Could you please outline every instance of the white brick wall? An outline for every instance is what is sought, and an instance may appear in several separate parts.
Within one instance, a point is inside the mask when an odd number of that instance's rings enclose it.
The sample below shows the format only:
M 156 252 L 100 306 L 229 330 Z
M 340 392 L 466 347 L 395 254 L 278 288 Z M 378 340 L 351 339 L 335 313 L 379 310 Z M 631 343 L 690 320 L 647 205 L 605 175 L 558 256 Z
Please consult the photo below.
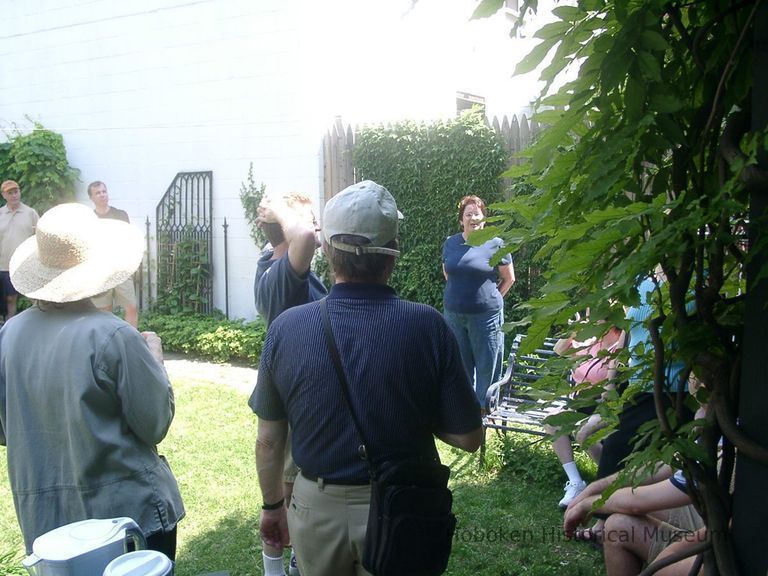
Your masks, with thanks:
M 214 306 L 224 310 L 223 219 L 229 223 L 229 288 L 231 317 L 253 318 L 252 283 L 257 255 L 242 215 L 238 192 L 252 160 L 255 178 L 273 191 L 301 191 L 315 198 L 322 198 L 319 154 L 322 135 L 337 114 L 352 123 L 444 117 L 455 114 L 455 90 L 485 95 L 489 116 L 517 113 L 535 93 L 508 79 L 517 61 L 532 45 L 512 47 L 507 34 L 509 23 L 502 17 L 468 22 L 477 0 L 324 0 L 0 0 L 0 129 L 15 123 L 26 128 L 25 114 L 64 135 L 71 164 L 82 171 L 79 199 L 88 204 L 85 185 L 96 178 L 107 183 L 113 205 L 127 210 L 134 223 L 142 226 L 148 216 L 154 225 L 155 206 L 178 171 L 214 171 Z
M 223 220 L 228 222 L 230 317 L 254 318 L 252 287 L 257 251 L 249 237 L 238 194 L 252 160 L 257 183 L 263 181 L 270 190 L 302 191 L 315 198 L 320 198 L 319 151 L 321 133 L 308 131 L 302 74 L 297 16 L 289 3 L 281 0 L 136 0 L 127 3 L 113 0 L 0 0 L 0 126 L 7 128 L 13 122 L 26 129 L 25 114 L 64 135 L 70 163 L 82 171 L 78 199 L 88 204 L 85 186 L 95 178 L 107 182 L 112 204 L 126 210 L 135 224 L 142 227 L 149 216 L 153 237 L 155 206 L 178 171 L 213 170 L 214 185 L 214 306 L 224 310 Z

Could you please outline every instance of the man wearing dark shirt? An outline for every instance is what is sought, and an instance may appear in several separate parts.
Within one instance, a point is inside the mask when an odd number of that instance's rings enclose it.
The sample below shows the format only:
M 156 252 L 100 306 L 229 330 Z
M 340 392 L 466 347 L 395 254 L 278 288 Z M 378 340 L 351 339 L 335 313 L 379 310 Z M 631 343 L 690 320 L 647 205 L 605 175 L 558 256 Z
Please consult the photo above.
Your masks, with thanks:
M 271 245 L 262 252 L 258 261 L 254 284 L 254 298 L 257 311 L 268 327 L 284 310 L 320 299 L 327 294 L 326 288 L 310 267 L 315 251 L 318 246 L 317 225 L 310 198 L 297 194 L 266 196 L 258 206 L 258 223 Z M 285 576 L 282 561 L 282 547 L 272 547 L 265 543 L 262 552 L 264 567 L 264 576 Z M 298 470 L 291 458 L 290 437 L 286 444 L 283 481 L 285 499 L 289 501 Z M 293 550 L 290 561 L 289 576 L 299 575 Z
M 138 328 L 138 315 L 134 283 L 132 276 L 111 290 L 92 298 L 94 305 L 101 310 L 112 312 L 114 304 L 122 306 L 125 311 L 125 320 L 135 328 Z M 116 219 L 130 224 L 128 214 L 124 211 L 110 206 L 108 193 L 106 185 L 101 181 L 93 181 L 87 188 L 89 197 L 94 205 L 94 211 L 99 218 Z
M 435 437 L 463 450 L 474 451 L 481 445 L 482 433 L 479 405 L 463 367 L 455 337 L 440 314 L 431 307 L 400 299 L 388 284 L 397 254 L 398 211 L 394 199 L 385 188 L 368 180 L 346 188 L 327 203 L 323 217 L 323 247 L 337 279 L 326 301 L 329 319 L 350 388 L 351 404 L 364 426 L 372 457 L 378 461 L 416 456 L 437 457 Z M 319 301 L 287 309 L 270 326 L 261 358 L 257 384 L 248 404 L 259 417 L 256 452 L 258 474 L 263 500 L 260 531 L 266 544 L 281 546 L 293 542 L 302 574 L 348 576 L 364 574 L 362 559 L 371 489 L 367 468 L 358 451 L 359 442 L 324 338 Z M 293 456 L 300 469 L 288 511 L 283 504 L 282 483 L 283 453 L 289 422 L 292 430 Z

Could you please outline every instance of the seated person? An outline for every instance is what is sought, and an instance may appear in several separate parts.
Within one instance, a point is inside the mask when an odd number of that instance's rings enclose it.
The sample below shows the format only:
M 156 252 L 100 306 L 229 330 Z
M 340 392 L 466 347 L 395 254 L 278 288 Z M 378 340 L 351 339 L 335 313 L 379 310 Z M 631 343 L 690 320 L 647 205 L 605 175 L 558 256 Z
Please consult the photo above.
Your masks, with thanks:
M 681 471 L 674 471 L 667 466 L 660 466 L 642 485 L 635 488 L 630 486 L 618 489 L 599 508 L 593 509 L 594 504 L 601 499 L 602 492 L 615 481 L 618 473 L 595 481 L 577 496 L 567 508 L 564 519 L 564 532 L 568 538 L 576 536 L 578 526 L 583 525 L 593 513 L 611 514 L 604 523 L 602 538 L 607 576 L 623 576 L 639 574 L 645 564 L 652 562 L 666 546 L 686 535 L 697 531 L 703 527 L 703 521 L 694 508 L 687 487 L 687 483 Z
M 614 359 L 608 357 L 598 358 L 601 351 L 614 352 L 624 346 L 625 333 L 617 327 L 611 327 L 601 338 L 592 337 L 584 341 L 576 341 L 576 332 L 560 340 L 555 344 L 554 351 L 560 355 L 586 356 L 587 359 L 578 364 L 572 371 L 571 378 L 575 386 L 587 382 L 594 384 L 606 382 L 606 392 L 613 387 L 610 382 L 615 376 L 616 372 Z M 559 502 L 560 508 L 564 508 L 587 486 L 576 465 L 570 437 L 566 435 L 559 435 L 556 427 L 545 425 L 545 431 L 554 437 L 553 448 L 568 477 L 563 498 Z M 579 409 L 589 416 L 575 433 L 576 440 L 581 446 L 593 434 L 605 426 L 598 414 L 594 414 L 594 409 Z M 598 441 L 586 449 L 596 463 L 600 461 L 601 445 Z

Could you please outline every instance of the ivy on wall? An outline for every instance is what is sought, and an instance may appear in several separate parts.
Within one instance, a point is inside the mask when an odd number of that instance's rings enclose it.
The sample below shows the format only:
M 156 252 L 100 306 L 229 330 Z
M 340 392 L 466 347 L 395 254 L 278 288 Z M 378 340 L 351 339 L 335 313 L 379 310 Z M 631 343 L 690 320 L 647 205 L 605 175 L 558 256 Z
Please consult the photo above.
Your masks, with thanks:
M 210 275 L 210 261 L 208 240 L 197 235 L 193 227 L 189 226 L 179 234 L 174 234 L 164 230 L 160 235 L 160 244 L 168 248 L 162 251 L 163 256 L 158 261 L 158 287 L 157 300 L 152 308 L 153 312 L 170 315 L 192 313 L 198 314 L 208 309 L 209 297 L 205 289 Z
M 241 183 L 240 192 L 240 198 L 246 220 L 248 224 L 250 236 L 254 242 L 260 252 L 267 243 L 266 235 L 258 223 L 258 207 L 264 197 L 266 190 L 266 186 L 263 182 L 257 186 L 253 172 L 253 162 L 249 166 L 249 170 L 245 181 Z M 332 282 L 328 261 L 322 251 L 318 250 L 313 257 L 311 268 L 323 282 L 326 286 L 330 286 Z
M 390 283 L 402 297 L 432 305 L 441 311 L 444 285 L 441 264 L 442 244 L 448 236 L 460 231 L 458 219 L 458 202 L 466 194 L 476 194 L 489 204 L 503 200 L 503 193 L 499 178 L 506 165 L 507 156 L 499 136 L 487 126 L 481 113 L 469 111 L 456 118 L 427 124 L 405 121 L 393 124 L 363 127 L 358 134 L 354 161 L 361 179 L 371 179 L 384 186 L 393 194 L 404 217 L 400 230 L 401 255 Z
M 74 201 L 74 188 L 79 179 L 79 171 L 68 164 L 63 138 L 61 135 L 45 128 L 39 122 L 34 122 L 32 130 L 25 134 L 16 129 L 6 133 L 7 142 L 0 144 L 0 180 L 12 179 L 18 182 L 22 191 L 22 202 L 33 207 L 41 214 L 54 205 L 68 201 Z
M 263 183 L 257 186 L 253 172 L 253 164 L 251 161 L 246 180 L 241 183 L 240 192 L 240 198 L 244 213 L 244 216 L 248 224 L 250 235 L 257 247 L 260 249 L 267 243 L 266 237 L 263 231 L 258 225 L 257 220 L 258 216 L 257 209 L 263 197 L 267 186 Z

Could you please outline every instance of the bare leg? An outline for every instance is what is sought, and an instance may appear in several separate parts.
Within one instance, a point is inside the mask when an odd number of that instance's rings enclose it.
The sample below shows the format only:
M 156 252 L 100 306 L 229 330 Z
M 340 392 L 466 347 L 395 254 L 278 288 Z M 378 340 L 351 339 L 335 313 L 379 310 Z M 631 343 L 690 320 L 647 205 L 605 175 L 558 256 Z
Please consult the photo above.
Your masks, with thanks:
M 607 576 L 625 576 L 639 574 L 649 554 L 653 542 L 652 537 L 654 530 L 658 525 L 658 521 L 648 516 L 633 516 L 622 514 L 612 514 L 605 522 L 605 528 L 603 541 L 604 549 L 604 556 Z
M 138 313 L 136 305 L 127 304 L 124 306 L 125 312 L 125 320 L 135 328 L 138 328 Z
M 687 538 L 670 544 L 654 559 L 658 560 L 690 547 L 706 540 L 706 528 L 702 528 L 696 532 L 696 537 Z M 693 556 L 675 563 L 656 572 L 656 576 L 688 576 L 695 562 L 696 556 Z M 699 575 L 703 573 L 703 569 L 698 572 Z
M 597 443 L 592 445 L 586 450 L 592 459 L 596 464 L 599 463 L 602 452 L 602 442 Z
M 553 449 L 562 465 L 574 461 L 573 451 L 570 439 L 567 435 L 561 435 L 552 441 Z M 557 433 L 558 429 L 550 426 L 545 426 L 545 431 L 549 434 L 553 436 Z
M 576 440 L 579 445 L 583 446 L 588 437 L 607 425 L 602 420 L 599 414 L 592 414 L 585 423 L 576 433 Z M 597 463 L 599 462 L 602 451 L 602 444 L 599 442 L 590 446 L 587 451 L 592 459 Z
M 17 295 L 8 295 L 6 298 L 6 307 L 7 305 L 6 319 L 9 319 L 16 314 L 17 308 Z

